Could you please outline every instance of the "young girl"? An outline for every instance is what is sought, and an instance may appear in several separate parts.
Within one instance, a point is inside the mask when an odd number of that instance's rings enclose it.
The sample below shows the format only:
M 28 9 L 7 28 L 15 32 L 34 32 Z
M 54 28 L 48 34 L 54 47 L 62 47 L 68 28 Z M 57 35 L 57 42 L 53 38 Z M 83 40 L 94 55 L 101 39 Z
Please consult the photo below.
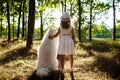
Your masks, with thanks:
M 53 35 L 50 35 L 49 38 L 52 39 L 55 37 L 57 37 L 61 32 L 61 34 L 58 50 L 58 55 L 60 55 L 60 62 L 62 70 L 61 68 L 62 72 L 64 69 L 65 56 L 69 56 L 70 62 L 70 67 L 72 71 L 73 63 L 73 55 L 75 52 L 75 39 L 74 32 L 73 28 L 70 23 L 71 19 L 70 21 L 70 17 L 68 13 L 64 12 L 61 17 L 61 22 L 60 27 L 59 27 L 57 32 Z

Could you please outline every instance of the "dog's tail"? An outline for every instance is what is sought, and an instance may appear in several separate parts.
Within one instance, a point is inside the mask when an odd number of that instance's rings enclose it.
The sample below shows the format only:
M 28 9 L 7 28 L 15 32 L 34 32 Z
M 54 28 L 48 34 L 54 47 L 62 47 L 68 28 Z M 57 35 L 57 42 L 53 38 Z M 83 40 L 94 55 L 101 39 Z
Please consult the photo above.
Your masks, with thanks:
M 46 68 L 39 68 L 38 70 L 37 68 L 36 75 L 40 77 L 47 76 L 48 76 L 50 71 Z

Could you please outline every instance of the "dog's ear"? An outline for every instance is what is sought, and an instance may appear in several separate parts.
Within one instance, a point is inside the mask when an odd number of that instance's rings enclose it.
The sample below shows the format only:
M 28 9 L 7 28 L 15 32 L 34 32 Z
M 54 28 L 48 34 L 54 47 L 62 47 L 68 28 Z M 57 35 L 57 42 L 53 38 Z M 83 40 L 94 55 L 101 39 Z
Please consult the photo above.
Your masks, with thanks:
M 52 30 L 54 29 L 50 27 L 50 30 Z
M 49 30 L 51 33 L 53 29 L 51 28 L 49 28 Z
M 50 36 L 52 33 L 52 28 L 49 28 L 48 33 Z

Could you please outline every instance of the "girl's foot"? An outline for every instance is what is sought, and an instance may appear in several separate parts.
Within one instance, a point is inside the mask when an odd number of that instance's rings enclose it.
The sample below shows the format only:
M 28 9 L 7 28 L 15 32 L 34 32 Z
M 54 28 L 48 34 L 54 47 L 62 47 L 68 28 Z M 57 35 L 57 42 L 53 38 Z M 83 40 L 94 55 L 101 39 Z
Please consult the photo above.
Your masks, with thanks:
M 60 71 L 58 67 L 55 71 L 55 72 L 59 72 Z
M 73 72 L 73 68 L 70 68 L 70 72 Z
M 60 69 L 60 72 L 63 73 L 65 72 L 64 69 Z

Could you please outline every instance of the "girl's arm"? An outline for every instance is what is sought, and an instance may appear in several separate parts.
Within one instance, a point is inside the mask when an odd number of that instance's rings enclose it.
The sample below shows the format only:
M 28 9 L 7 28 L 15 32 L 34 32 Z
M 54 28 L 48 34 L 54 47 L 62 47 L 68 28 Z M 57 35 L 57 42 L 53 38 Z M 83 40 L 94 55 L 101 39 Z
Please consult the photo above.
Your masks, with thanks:
M 75 44 L 75 37 L 73 27 L 71 32 L 72 34 L 72 38 L 74 42 L 74 46 Z
M 57 32 L 55 33 L 57 34 L 51 35 L 50 34 L 49 39 L 53 39 L 53 38 L 58 36 L 60 32 L 60 27 Z

